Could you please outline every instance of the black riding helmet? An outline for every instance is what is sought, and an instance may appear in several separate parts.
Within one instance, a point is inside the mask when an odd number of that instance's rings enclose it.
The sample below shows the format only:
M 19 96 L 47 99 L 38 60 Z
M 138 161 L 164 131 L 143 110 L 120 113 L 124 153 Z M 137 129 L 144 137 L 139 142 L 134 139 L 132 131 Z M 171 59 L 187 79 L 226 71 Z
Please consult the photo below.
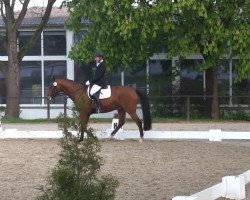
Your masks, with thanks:
M 104 52 L 102 51 L 97 51 L 96 53 L 96 57 L 104 57 Z

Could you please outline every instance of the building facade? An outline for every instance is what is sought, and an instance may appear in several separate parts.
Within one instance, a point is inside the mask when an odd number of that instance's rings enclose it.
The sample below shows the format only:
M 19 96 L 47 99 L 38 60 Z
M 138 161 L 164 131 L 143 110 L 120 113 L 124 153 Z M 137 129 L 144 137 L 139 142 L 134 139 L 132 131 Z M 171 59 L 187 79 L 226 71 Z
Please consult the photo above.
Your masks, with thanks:
M 68 57 L 71 48 L 79 38 L 79 36 L 70 31 L 64 29 L 64 24 L 68 17 L 67 9 L 63 9 L 53 8 L 50 19 L 47 26 L 40 35 L 40 38 L 35 45 L 22 60 L 21 67 L 21 91 L 20 106 L 21 110 L 20 117 L 28 119 L 43 118 L 47 118 L 47 103 L 46 96 L 52 75 L 58 78 L 66 78 L 84 83 L 91 77 L 91 66 L 80 66 Z M 165 53 L 155 55 L 144 65 L 140 67 L 127 70 L 126 71 L 113 73 L 108 75 L 110 85 L 126 85 L 142 89 L 151 96 L 180 95 L 203 95 L 206 87 L 204 77 L 204 72 L 199 70 L 203 60 L 201 56 L 197 55 L 193 55 L 189 56 L 184 59 L 174 58 L 171 60 L 166 59 Z M 249 95 L 250 79 L 248 79 L 239 84 L 234 83 L 237 73 L 235 66 L 238 59 L 232 59 L 230 60 L 222 60 L 220 66 L 218 66 L 218 81 L 219 95 L 235 96 L 240 95 Z M 39 21 L 39 16 L 33 13 L 40 13 L 39 8 L 33 8 L 25 18 L 19 31 L 18 43 L 19 47 L 25 44 L 27 40 L 31 35 Z M 51 105 L 51 118 L 56 117 L 61 112 L 63 112 L 63 98 L 60 96 L 55 98 Z M 0 71 L 0 106 L 5 106 L 6 100 L 6 85 L 3 71 Z M 8 62 L 8 57 L 2 46 L 0 46 L 0 60 L 3 62 Z M 72 101 L 67 99 L 68 113 L 71 113 Z M 0 34 L 4 35 L 3 21 L 0 20 Z M 112 114 L 101 114 L 97 117 L 112 117 Z M 228 104 L 234 105 L 233 99 L 229 97 Z

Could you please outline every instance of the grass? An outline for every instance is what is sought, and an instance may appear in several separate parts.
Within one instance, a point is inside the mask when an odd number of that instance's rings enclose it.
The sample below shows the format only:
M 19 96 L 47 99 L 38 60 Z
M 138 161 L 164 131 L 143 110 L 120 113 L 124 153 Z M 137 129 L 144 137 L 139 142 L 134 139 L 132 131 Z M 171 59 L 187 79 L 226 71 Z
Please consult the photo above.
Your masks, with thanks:
M 2 123 L 30 123 L 34 124 L 39 123 L 58 123 L 58 119 L 57 118 L 48 120 L 46 119 L 28 119 L 12 118 L 2 118 Z M 90 122 L 95 123 L 111 123 L 112 119 L 110 118 L 92 118 L 91 117 Z
M 44 119 L 28 119 L 12 118 L 2 118 L 2 123 L 41 123 L 48 122 L 48 120 Z M 56 120 L 54 119 L 52 120 L 50 121 L 52 122 L 56 122 Z
M 188 120 L 184 118 L 160 118 L 154 117 L 156 118 L 152 118 L 152 122 L 155 123 L 167 123 L 186 122 L 229 122 L 236 121 L 234 122 L 244 121 L 248 121 L 246 120 L 242 120 L 228 119 L 224 119 L 214 120 L 206 118 L 194 119 Z M 58 123 L 58 119 L 57 118 L 49 120 L 49 121 L 46 119 L 29 119 L 11 118 L 2 118 L 2 123 L 24 123 L 22 124 L 29 123 L 33 124 L 42 123 Z M 112 122 L 112 118 L 90 118 L 89 122 L 94 123 L 110 123 Z M 133 122 L 132 119 L 127 118 L 126 121 L 127 122 Z

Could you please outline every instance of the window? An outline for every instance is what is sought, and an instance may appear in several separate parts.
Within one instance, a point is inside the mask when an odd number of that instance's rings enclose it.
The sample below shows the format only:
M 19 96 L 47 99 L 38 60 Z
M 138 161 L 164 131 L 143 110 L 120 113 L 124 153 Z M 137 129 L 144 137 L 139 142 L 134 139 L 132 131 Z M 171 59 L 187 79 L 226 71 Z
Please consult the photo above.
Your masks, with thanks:
M 232 79 L 232 87 L 233 103 L 238 104 L 249 104 L 250 98 L 241 97 L 244 96 L 250 96 L 250 74 L 245 78 L 247 79 L 242 80 L 239 82 L 235 82 L 235 81 L 237 77 L 238 72 L 237 71 L 237 65 L 239 61 L 239 60 L 234 59 L 236 60 L 232 60 Z
M 50 31 L 44 31 L 44 55 L 51 55 L 49 56 L 58 55 L 66 55 L 66 32 L 64 31 L 56 31 L 58 32 Z
M 181 89 L 180 94 L 185 95 L 202 95 L 203 93 L 203 73 L 202 68 L 203 60 L 195 59 L 186 59 L 180 61 L 180 87 Z
M 42 94 L 42 88 L 41 83 L 42 85 L 41 78 L 41 62 L 37 61 L 24 61 L 21 63 L 20 82 L 20 88 L 21 86 L 20 95 L 20 103 L 25 104 L 34 104 L 32 103 L 41 104 L 42 102 L 41 98 Z
M 6 102 L 6 86 L 5 77 L 2 71 L 0 69 L 0 104 L 5 104 Z
M 6 40 L 6 36 L 5 33 L 1 32 L 0 33 L 0 45 L 1 43 L 0 48 L 0 56 L 7 56 L 6 48 L 5 48 L 3 44 L 5 44 L 2 42 Z
M 75 81 L 79 82 L 84 83 L 88 80 L 92 78 L 92 65 L 90 64 L 86 65 L 88 64 L 76 64 L 75 62 L 74 69 L 74 77 Z M 95 65 L 95 63 L 92 64 Z
M 52 75 L 58 78 L 67 78 L 67 70 L 66 43 L 66 31 L 44 31 L 40 36 L 37 41 L 33 47 L 26 55 L 21 63 L 20 74 L 20 104 L 43 104 L 47 102 L 41 97 L 47 96 L 48 87 L 51 82 Z M 6 104 L 6 87 L 5 74 L 2 68 L 0 71 L 0 104 Z M 33 31 L 20 31 L 18 36 L 18 40 L 19 50 L 25 45 L 32 36 Z M 2 44 L 0 47 L 0 56 L 3 56 L 4 60 L 8 60 L 5 49 Z M 62 97 L 56 97 L 54 103 L 60 104 L 63 103 Z M 0 31 L 0 45 L 2 42 L 5 38 L 5 33 Z M 43 44 L 41 39 L 43 38 Z
M 150 87 L 149 91 L 151 95 L 171 95 L 172 91 L 172 61 L 170 60 L 150 60 L 149 63 L 149 87 Z
M 55 76 L 55 78 L 66 78 L 67 76 L 66 61 L 45 61 L 44 64 L 44 81 L 45 91 L 44 96 L 47 96 L 48 88 L 50 84 L 52 81 L 52 77 Z M 58 96 L 55 98 L 53 103 L 59 104 L 57 103 L 63 103 L 63 99 L 62 96 Z
M 33 33 L 34 32 L 20 32 L 19 35 L 19 50 L 26 44 L 31 37 Z M 26 55 L 28 56 L 32 56 L 41 55 L 41 37 L 39 37 L 39 38 L 36 42 L 32 48 Z
M 143 89 L 146 93 L 146 85 L 147 87 L 146 78 L 147 80 L 146 73 L 146 66 L 142 66 L 138 67 L 133 67 L 126 70 L 124 74 L 124 84 L 132 87 L 138 89 L 136 88 Z
M 107 73 L 107 84 L 110 84 L 112 86 L 118 86 L 122 84 L 121 81 L 121 72 L 119 71 L 117 72 Z
M 228 95 L 229 95 L 229 72 L 230 74 L 229 65 L 229 60 L 220 60 L 220 64 L 218 65 L 217 74 L 218 94 L 223 96 Z
M 87 33 L 87 31 L 81 31 L 79 32 L 74 34 L 74 44 L 78 44 L 85 36 Z

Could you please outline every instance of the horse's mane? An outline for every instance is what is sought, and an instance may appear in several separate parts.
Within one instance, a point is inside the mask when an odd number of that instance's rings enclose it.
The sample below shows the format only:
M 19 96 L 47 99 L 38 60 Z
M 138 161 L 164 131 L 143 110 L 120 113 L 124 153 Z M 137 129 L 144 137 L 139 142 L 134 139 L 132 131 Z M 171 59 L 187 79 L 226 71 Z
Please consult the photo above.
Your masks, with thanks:
M 78 82 L 68 79 L 62 79 L 59 78 L 55 80 L 57 81 L 60 80 L 58 81 L 63 81 L 70 82 L 72 84 L 79 86 L 85 87 L 85 85 L 81 84 L 83 83 Z

